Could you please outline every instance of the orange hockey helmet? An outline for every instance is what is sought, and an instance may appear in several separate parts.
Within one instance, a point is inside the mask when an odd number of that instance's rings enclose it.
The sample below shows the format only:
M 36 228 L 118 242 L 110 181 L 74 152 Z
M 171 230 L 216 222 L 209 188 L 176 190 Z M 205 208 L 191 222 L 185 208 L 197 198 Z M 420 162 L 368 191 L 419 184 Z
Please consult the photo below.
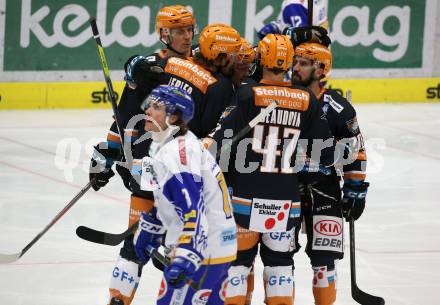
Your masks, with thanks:
M 208 60 L 212 60 L 216 59 L 219 55 L 223 53 L 228 54 L 237 54 L 242 46 L 241 39 L 239 32 L 230 26 L 225 24 L 212 24 L 205 27 L 201 33 L 198 40 L 201 54 Z
M 196 20 L 191 11 L 185 7 L 181 5 L 173 5 L 171 6 L 166 6 L 160 9 L 157 14 L 156 19 L 156 31 L 160 34 L 162 29 L 170 29 L 188 26 L 193 26 L 195 32 L 196 28 Z
M 241 47 L 238 54 L 240 62 L 241 61 L 247 63 L 252 63 L 255 61 L 256 57 L 256 52 L 254 48 L 245 38 L 241 38 Z
M 332 55 L 330 49 L 320 44 L 316 43 L 302 43 L 295 48 L 295 55 L 297 56 L 306 58 L 319 63 L 323 65 L 324 75 L 328 75 L 332 67 Z
M 293 60 L 294 51 L 293 46 L 289 37 L 285 35 L 272 34 L 268 34 L 259 42 L 258 47 L 259 56 L 260 56 L 261 65 L 269 69 L 273 69 L 276 68 L 285 71 L 289 70 L 292 64 Z

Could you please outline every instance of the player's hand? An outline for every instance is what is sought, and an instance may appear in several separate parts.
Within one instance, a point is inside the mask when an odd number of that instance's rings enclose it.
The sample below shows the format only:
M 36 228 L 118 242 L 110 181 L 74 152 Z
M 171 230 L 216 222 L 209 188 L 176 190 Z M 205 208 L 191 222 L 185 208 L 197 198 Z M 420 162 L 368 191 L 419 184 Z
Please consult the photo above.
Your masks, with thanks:
M 271 33 L 274 34 L 280 34 L 281 32 L 281 31 L 277 23 L 273 21 L 263 26 L 257 33 L 257 35 L 260 40 L 264 38 L 266 35 Z
M 173 288 L 177 289 L 182 288 L 185 284 L 185 278 L 190 277 L 197 271 L 201 264 L 203 260 L 203 256 L 190 246 L 180 246 L 176 249 L 176 253 L 170 265 L 164 269 L 164 276 L 167 281 Z
M 292 44 L 296 47 L 302 43 L 309 42 L 313 42 L 321 44 L 327 47 L 331 44 L 331 40 L 326 29 L 320 26 L 307 26 L 305 27 L 289 27 L 284 30 L 283 34 L 288 36 L 291 38 Z
M 90 162 L 89 171 L 89 181 L 92 182 L 92 188 L 96 191 L 105 186 L 109 182 L 110 178 L 115 175 L 111 167 L 113 163 L 119 156 L 119 151 L 114 149 L 108 148 L 106 142 L 102 142 L 95 146 L 93 154 Z
M 160 76 L 164 71 L 162 67 L 158 66 L 156 61 L 151 61 L 146 57 L 138 55 L 130 58 L 126 63 L 124 67 L 126 73 L 124 79 L 127 83 L 130 88 L 134 89 L 139 86 L 143 87 L 148 86 L 154 87 L 159 84 L 160 80 Z
M 134 248 L 137 256 L 142 263 L 146 263 L 149 259 L 147 248 L 149 246 L 156 249 L 160 246 L 165 232 L 165 230 L 161 222 L 156 218 L 151 215 L 142 212 L 141 215 L 138 228 L 135 233 L 133 239 Z
M 343 214 L 347 221 L 352 217 L 355 221 L 361 216 L 365 207 L 365 203 L 367 192 L 369 186 L 369 182 L 359 182 L 358 184 L 347 182 L 345 182 L 343 186 L 343 195 L 342 204 Z

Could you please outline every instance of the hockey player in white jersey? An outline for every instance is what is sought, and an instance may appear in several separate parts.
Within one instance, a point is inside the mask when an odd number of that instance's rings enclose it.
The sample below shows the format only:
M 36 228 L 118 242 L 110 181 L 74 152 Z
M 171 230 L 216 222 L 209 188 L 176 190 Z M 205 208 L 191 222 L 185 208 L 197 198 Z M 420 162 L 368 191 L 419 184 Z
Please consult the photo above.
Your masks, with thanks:
M 276 21 L 272 21 L 264 26 L 258 31 L 257 36 L 261 39 L 268 34 L 283 34 L 286 28 L 292 27 L 297 28 L 299 27 L 312 26 L 308 24 L 308 1 L 302 0 L 284 0 L 282 4 L 279 16 Z M 328 21 L 327 17 L 328 11 L 328 0 L 314 0 L 313 6 L 313 25 L 318 25 L 328 29 Z
M 155 206 L 149 214 L 142 213 L 139 227 L 134 237 L 135 250 L 140 260 L 148 261 L 149 249 L 159 247 L 161 238 L 166 248 L 170 251 L 171 265 L 164 267 L 164 277 L 156 304 L 172 304 L 181 305 L 199 304 L 222 305 L 224 301 L 224 287 L 227 281 L 227 271 L 230 264 L 236 257 L 236 228 L 229 196 L 223 174 L 211 155 L 193 133 L 189 131 L 187 124 L 194 115 L 194 105 L 191 98 L 183 89 L 163 85 L 154 89 L 143 104 L 146 116 L 145 121 L 145 130 L 152 133 L 153 142 L 150 147 L 149 156 L 142 159 L 141 189 L 154 191 Z M 204 279 L 199 291 L 194 291 L 182 278 L 189 278 L 198 283 L 203 275 Z M 162 235 L 166 231 L 166 236 Z

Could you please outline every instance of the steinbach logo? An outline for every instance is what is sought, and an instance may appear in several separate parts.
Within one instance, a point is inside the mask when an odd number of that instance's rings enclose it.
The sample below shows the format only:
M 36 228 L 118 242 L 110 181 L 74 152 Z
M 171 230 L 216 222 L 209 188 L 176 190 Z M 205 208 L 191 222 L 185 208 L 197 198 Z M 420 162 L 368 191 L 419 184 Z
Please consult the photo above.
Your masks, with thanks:
M 233 37 L 222 35 L 216 35 L 216 40 L 224 41 L 233 42 L 237 42 L 237 39 Z
M 93 91 L 91 94 L 91 102 L 97 104 L 102 102 L 103 103 L 111 102 L 110 95 L 110 93 L 108 92 L 106 87 L 104 87 L 102 91 Z M 115 96 L 115 100 L 118 101 L 119 97 L 119 94 L 116 92 L 114 92 Z

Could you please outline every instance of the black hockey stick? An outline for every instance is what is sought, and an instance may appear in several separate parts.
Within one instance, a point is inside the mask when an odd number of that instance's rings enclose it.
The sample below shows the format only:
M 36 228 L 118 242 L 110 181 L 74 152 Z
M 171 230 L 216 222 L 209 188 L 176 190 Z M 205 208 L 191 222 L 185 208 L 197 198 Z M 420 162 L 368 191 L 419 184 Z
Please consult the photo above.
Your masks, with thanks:
M 11 263 L 16 261 L 24 255 L 43 235 L 63 216 L 92 186 L 92 181 L 85 186 L 81 189 L 79 193 L 77 193 L 73 199 L 59 212 L 44 229 L 33 238 L 19 253 L 11 254 L 0 254 L 0 264 L 4 264 Z
M 363 291 L 357 286 L 356 277 L 355 251 L 355 237 L 354 220 L 352 217 L 349 222 L 350 248 L 350 260 L 351 282 L 351 291 L 353 299 L 360 304 L 365 305 L 384 305 L 385 301 L 383 298 L 371 295 Z
M 119 234 L 116 234 L 99 231 L 93 229 L 85 226 L 81 226 L 77 228 L 76 233 L 79 237 L 90 242 L 113 246 L 120 244 L 125 238 L 134 233 L 138 226 L 138 221 L 125 231 Z M 265 108 L 241 130 L 231 139 L 230 143 L 223 145 L 221 149 L 217 152 L 217 156 L 222 154 L 231 148 L 232 144 L 241 139 L 245 135 L 260 122 L 274 109 L 279 105 L 276 101 L 273 101 Z
M 102 44 L 100 38 L 100 36 L 95 18 L 91 18 L 90 23 L 94 39 L 96 43 L 98 54 L 101 64 L 102 69 L 108 92 L 109 92 L 110 99 L 118 132 L 121 138 L 122 148 L 122 152 L 126 161 L 128 156 L 127 151 L 128 150 L 125 146 L 124 135 L 124 130 L 117 106 L 116 96 L 114 91 L 106 58 Z
M 119 234 L 114 234 L 96 230 L 85 226 L 81 226 L 77 227 L 76 232 L 77 236 L 81 238 L 90 242 L 107 245 L 114 246 L 119 244 L 127 237 L 135 232 L 137 228 L 139 223 L 137 222 L 130 227 L 125 231 Z
M 309 26 L 313 26 L 313 4 L 314 0 L 308 0 L 308 16 L 307 14 L 308 20 L 308 24 Z

